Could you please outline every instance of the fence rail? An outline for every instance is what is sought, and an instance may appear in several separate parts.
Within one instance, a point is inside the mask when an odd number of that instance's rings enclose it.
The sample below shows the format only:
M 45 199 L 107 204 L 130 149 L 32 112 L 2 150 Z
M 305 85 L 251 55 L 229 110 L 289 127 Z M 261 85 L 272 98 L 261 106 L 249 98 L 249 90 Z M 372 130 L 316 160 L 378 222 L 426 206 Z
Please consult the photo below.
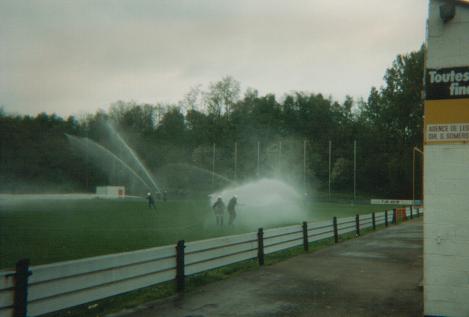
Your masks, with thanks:
M 64 309 L 165 282 L 175 280 L 178 290 L 183 290 L 185 277 L 242 261 L 257 258 L 260 265 L 264 264 L 264 255 L 303 245 L 306 251 L 310 242 L 331 238 L 338 242 L 341 235 L 354 232 L 359 235 L 361 229 L 374 228 L 379 225 L 397 224 L 399 218 L 403 219 L 419 217 L 423 209 L 416 207 L 408 207 L 387 211 L 338 219 L 334 217 L 332 221 L 310 222 L 286 227 L 264 230 L 260 228 L 258 232 L 191 242 L 179 241 L 177 245 L 166 246 L 45 265 L 29 266 L 29 260 L 19 260 L 15 271 L 0 271 L 0 317 L 17 317 L 36 316 Z

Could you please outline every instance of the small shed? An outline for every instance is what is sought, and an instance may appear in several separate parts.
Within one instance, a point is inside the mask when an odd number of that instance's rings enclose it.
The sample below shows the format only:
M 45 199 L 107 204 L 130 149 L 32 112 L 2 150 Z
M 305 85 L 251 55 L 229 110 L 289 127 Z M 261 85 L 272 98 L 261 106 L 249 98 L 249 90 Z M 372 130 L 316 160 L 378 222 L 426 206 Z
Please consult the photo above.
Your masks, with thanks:
M 125 187 L 123 186 L 97 186 L 96 189 L 96 195 L 100 197 L 107 198 L 124 198 L 125 196 Z

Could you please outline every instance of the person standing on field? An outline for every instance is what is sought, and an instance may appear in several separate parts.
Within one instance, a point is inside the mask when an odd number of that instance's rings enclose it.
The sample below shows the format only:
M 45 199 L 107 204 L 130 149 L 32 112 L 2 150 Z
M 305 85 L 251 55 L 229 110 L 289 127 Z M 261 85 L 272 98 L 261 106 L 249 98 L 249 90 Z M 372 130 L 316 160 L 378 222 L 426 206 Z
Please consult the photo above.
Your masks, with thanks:
M 236 217 L 236 213 L 237 197 L 235 194 L 230 200 L 228 203 L 227 209 L 229 216 L 229 225 L 233 225 L 233 223 Z
M 225 210 L 225 204 L 222 199 L 219 195 L 216 201 L 212 206 L 212 208 L 214 211 L 216 219 L 216 224 L 222 226 L 223 226 L 223 218 Z
M 147 194 L 148 205 L 149 209 L 156 209 L 156 207 L 154 199 L 149 191 Z

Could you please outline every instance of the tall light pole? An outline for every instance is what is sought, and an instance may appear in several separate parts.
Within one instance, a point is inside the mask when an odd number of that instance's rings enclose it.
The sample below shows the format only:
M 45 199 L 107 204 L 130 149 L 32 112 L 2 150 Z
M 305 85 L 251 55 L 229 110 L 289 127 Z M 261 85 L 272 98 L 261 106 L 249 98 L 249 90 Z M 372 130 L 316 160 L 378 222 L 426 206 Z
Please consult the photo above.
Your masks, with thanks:
M 281 170 L 281 164 L 282 148 L 282 143 L 280 140 L 279 144 L 278 155 L 278 171 L 280 174 Z
M 235 142 L 234 147 L 234 179 L 236 182 L 237 178 L 237 151 L 238 153 L 237 148 L 237 142 Z
M 413 150 L 413 164 L 412 181 L 412 196 L 413 204 L 415 204 L 415 168 L 416 152 L 420 153 L 422 156 L 423 159 L 424 152 L 416 147 L 414 147 Z
M 86 139 L 86 160 L 85 158 L 86 166 L 86 176 L 85 174 L 86 189 L 88 192 L 89 188 L 89 153 L 88 144 L 89 140 L 88 135 L 88 131 L 87 129 L 86 136 L 87 136 Z
M 260 175 L 260 141 L 258 141 L 257 144 L 257 177 L 261 176 Z
M 329 200 L 331 200 L 331 158 L 332 142 L 333 141 L 329 140 L 329 165 L 328 169 L 329 179 L 328 184 Z
M 216 149 L 216 145 L 217 144 L 213 143 L 212 156 L 212 181 L 211 179 L 212 185 L 214 184 L 215 170 L 215 159 Z
M 354 171 L 353 188 L 353 199 L 355 202 L 356 198 L 356 157 L 357 143 L 355 139 L 354 142 Z
M 303 145 L 303 188 L 305 194 L 306 192 L 306 140 L 304 140 Z

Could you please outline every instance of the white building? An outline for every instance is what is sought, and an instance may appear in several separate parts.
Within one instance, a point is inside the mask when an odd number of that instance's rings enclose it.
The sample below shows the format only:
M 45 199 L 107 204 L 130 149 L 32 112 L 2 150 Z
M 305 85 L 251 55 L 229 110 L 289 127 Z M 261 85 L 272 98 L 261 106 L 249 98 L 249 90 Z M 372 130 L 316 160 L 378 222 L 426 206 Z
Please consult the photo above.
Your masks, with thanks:
M 424 154 L 425 158 L 424 171 L 424 196 L 425 206 L 424 231 L 424 316 L 469 316 L 469 1 L 448 1 L 430 0 L 427 36 L 426 76 L 425 93 Z
M 107 198 L 124 198 L 125 196 L 125 187 L 123 186 L 97 186 L 96 189 L 96 194 L 98 197 Z

